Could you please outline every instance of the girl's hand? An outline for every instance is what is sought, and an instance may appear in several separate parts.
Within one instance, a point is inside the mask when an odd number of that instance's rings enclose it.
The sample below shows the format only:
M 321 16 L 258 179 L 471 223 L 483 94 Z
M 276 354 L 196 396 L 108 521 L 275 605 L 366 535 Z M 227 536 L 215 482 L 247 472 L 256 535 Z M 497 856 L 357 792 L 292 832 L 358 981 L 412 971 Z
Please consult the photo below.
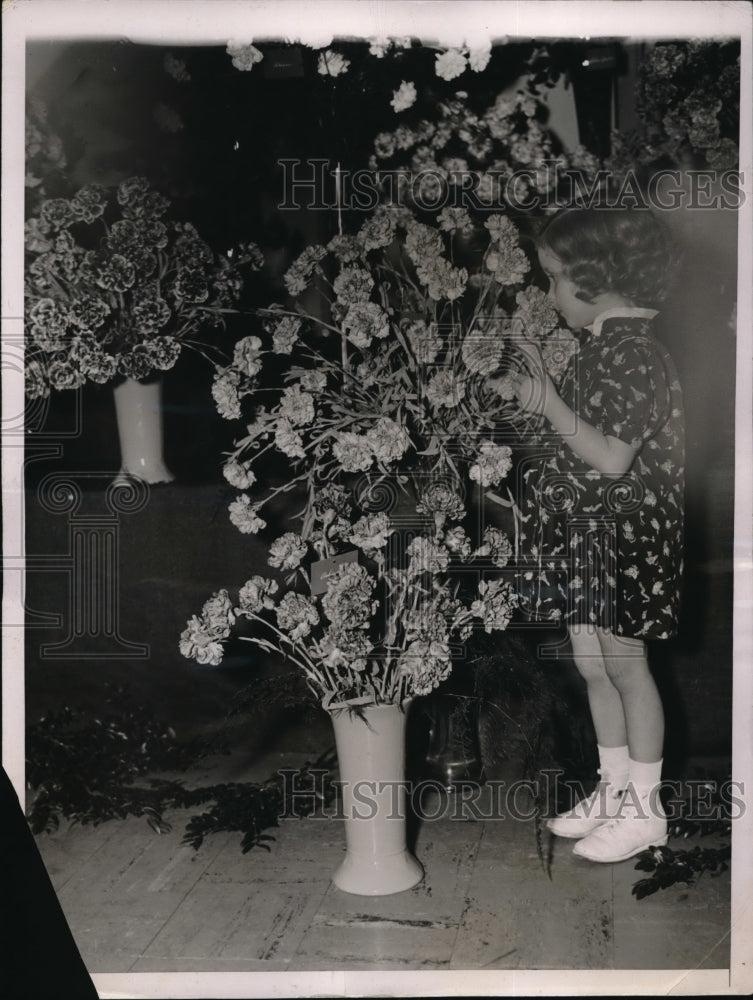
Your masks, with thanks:
M 523 356 L 522 365 L 517 375 L 512 380 L 520 408 L 526 412 L 546 416 L 552 402 L 558 395 L 554 384 L 546 370 L 539 346 L 532 340 L 517 341 L 516 346 Z

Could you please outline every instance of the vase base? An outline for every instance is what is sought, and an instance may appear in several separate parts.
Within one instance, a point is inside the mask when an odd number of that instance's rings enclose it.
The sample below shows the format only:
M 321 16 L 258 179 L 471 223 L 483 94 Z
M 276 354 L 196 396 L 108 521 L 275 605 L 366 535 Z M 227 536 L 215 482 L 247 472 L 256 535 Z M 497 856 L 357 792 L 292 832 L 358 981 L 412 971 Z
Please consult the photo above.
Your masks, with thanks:
M 135 477 L 150 485 L 165 484 L 175 481 L 175 477 L 165 465 L 161 463 L 157 465 L 151 465 L 147 468 L 121 468 L 114 480 L 114 485 L 118 486 L 127 485 L 129 477 Z
M 395 894 L 410 889 L 421 881 L 424 875 L 423 867 L 407 850 L 399 853 L 379 858 L 368 858 L 348 853 L 334 874 L 332 880 L 339 890 L 352 894 L 370 896 Z

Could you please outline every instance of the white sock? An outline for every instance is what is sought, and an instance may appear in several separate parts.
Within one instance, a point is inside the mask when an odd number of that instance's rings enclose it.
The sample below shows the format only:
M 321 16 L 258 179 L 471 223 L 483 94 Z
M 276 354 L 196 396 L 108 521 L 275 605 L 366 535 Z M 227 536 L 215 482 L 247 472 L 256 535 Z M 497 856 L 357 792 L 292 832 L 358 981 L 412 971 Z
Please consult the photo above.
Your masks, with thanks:
M 629 777 L 630 771 L 630 763 L 628 746 L 614 747 L 604 747 L 597 744 L 600 764 L 601 780 L 609 783 L 619 789 L 623 789 Z
M 635 761 L 629 758 L 629 779 L 637 794 L 641 797 L 649 795 L 661 782 L 661 776 L 663 760 L 648 763 Z

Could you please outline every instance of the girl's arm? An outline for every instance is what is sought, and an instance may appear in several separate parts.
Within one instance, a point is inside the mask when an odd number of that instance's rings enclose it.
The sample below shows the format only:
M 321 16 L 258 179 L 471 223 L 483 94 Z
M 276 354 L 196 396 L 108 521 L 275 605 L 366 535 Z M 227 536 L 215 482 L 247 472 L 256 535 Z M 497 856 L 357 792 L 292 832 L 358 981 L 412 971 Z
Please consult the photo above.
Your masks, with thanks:
M 577 415 L 560 397 L 552 380 L 546 371 L 537 344 L 528 342 L 520 346 L 526 356 L 528 371 L 522 372 L 515 381 L 519 404 L 526 412 L 542 414 L 576 455 L 598 472 L 605 474 L 624 474 L 631 468 L 637 451 L 629 444 L 611 435 L 606 435 Z

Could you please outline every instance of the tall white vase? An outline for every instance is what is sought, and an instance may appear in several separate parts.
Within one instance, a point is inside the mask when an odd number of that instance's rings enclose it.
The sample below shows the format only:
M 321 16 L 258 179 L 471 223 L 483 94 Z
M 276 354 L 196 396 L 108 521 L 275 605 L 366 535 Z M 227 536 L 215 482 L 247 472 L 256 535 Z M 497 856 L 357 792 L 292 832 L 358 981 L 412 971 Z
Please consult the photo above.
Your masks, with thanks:
M 170 482 L 175 478 L 163 460 L 163 420 L 161 403 L 162 391 L 162 380 L 144 383 L 128 378 L 113 389 L 121 453 L 121 473 L 128 473 L 152 484 Z
M 384 704 L 359 708 L 363 717 L 347 709 L 331 709 L 342 785 L 342 807 L 345 818 L 346 856 L 333 876 L 333 883 L 344 892 L 368 896 L 392 894 L 409 889 L 422 880 L 424 869 L 407 849 L 406 836 L 407 797 L 405 785 L 405 740 L 406 712 L 398 705 Z

